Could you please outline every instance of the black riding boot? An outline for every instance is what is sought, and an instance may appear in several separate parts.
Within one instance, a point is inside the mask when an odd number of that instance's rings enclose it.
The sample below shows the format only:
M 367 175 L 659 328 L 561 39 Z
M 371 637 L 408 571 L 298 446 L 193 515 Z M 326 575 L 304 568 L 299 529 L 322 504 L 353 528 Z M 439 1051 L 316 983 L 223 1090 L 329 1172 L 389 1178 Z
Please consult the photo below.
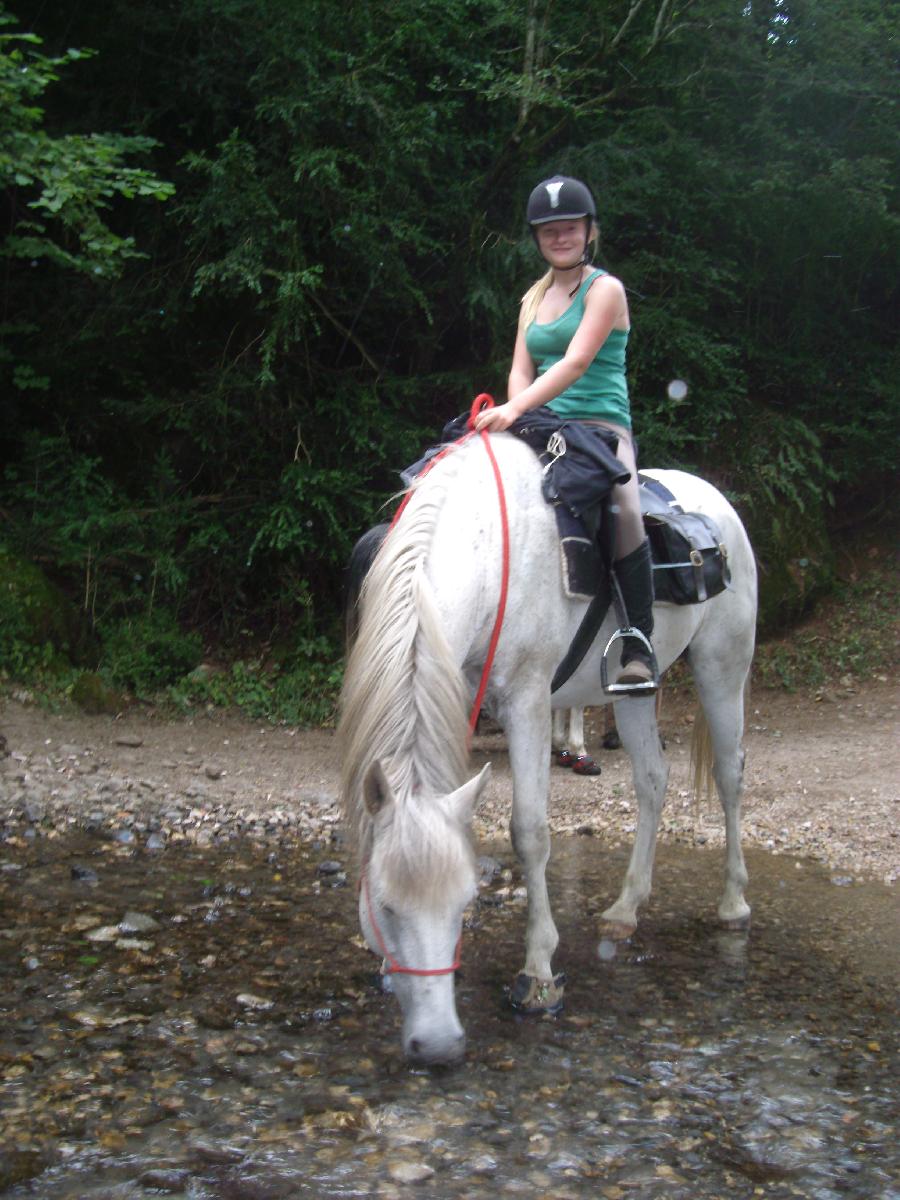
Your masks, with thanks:
M 653 631 L 653 597 L 652 564 L 649 541 L 645 539 L 635 550 L 612 564 L 623 600 L 628 623 L 650 639 Z M 654 667 L 646 646 L 636 638 L 625 638 L 622 646 L 621 667 L 615 682 L 619 685 L 647 684 L 654 681 Z

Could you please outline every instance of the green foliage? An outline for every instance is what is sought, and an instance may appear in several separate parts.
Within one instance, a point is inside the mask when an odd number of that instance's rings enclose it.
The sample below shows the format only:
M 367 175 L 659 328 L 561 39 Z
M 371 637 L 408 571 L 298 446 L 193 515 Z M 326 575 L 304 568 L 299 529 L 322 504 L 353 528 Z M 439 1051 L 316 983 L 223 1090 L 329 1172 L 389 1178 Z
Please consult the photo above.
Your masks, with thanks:
M 519 296 L 541 267 L 520 216 L 535 179 L 564 169 L 591 181 L 601 204 L 602 262 L 626 281 L 631 305 L 630 381 L 642 462 L 695 468 L 728 488 L 749 520 L 775 611 L 796 616 L 830 583 L 829 497 L 885 486 L 897 437 L 900 360 L 895 327 L 900 236 L 896 205 L 896 94 L 891 42 L 896 5 L 818 0 L 692 0 L 690 5 L 492 0 L 391 0 L 339 7 L 325 0 L 184 0 L 177 14 L 147 0 L 103 8 L 19 0 L 27 33 L 0 34 L 0 179 L 9 213 L 0 333 L 4 537 L 26 557 L 41 554 L 96 626 L 164 608 L 246 663 L 245 640 L 263 644 L 285 629 L 337 642 L 343 565 L 355 538 L 378 518 L 405 467 L 480 390 L 503 394 Z M 324 655 L 321 676 L 282 668 L 283 702 L 299 711 L 332 668 Z M 264 708 L 275 704 L 275 676 L 248 668 L 230 692 Z M 668 400 L 665 386 L 676 376 L 690 385 L 683 403 Z
M 290 665 L 264 667 L 260 661 L 236 660 L 226 672 L 196 672 L 179 682 L 170 692 L 172 700 L 182 711 L 198 704 L 237 709 L 250 717 L 303 726 L 333 725 L 342 678 L 340 652 L 324 638 L 303 639 L 297 647 Z
M 69 691 L 69 699 L 86 712 L 93 714 L 115 715 L 126 705 L 122 695 L 110 687 L 100 674 L 93 672 L 85 672 L 78 675 L 74 680 Z
M 883 681 L 896 672 L 899 663 L 896 606 L 898 574 L 895 566 L 868 567 L 859 577 L 842 581 L 814 619 L 792 631 L 786 638 L 766 640 L 758 647 L 754 667 L 755 678 L 764 686 L 782 687 L 790 691 L 803 687 L 822 687 L 861 680 L 879 679 Z
M 36 565 L 0 547 L 0 669 L 16 678 L 24 679 L 57 668 L 69 659 L 81 657 L 85 650 L 84 632 L 77 614 L 66 595 L 48 579 Z
M 149 696 L 179 679 L 197 665 L 202 653 L 202 642 L 197 634 L 182 631 L 170 613 L 157 610 L 140 616 L 123 620 L 102 631 L 104 672 L 116 683 L 129 689 L 139 696 Z
M 172 185 L 157 178 L 150 170 L 125 165 L 128 156 L 147 153 L 155 144 L 151 138 L 92 133 L 52 137 L 43 127 L 44 109 L 39 102 L 47 88 L 59 78 L 59 70 L 91 55 L 91 51 L 72 49 L 52 58 L 34 49 L 42 40 L 31 33 L 0 33 L 0 187 L 14 189 L 31 215 L 19 215 L 0 246 L 0 254 L 34 261 L 45 258 L 59 266 L 101 276 L 119 273 L 126 260 L 138 254 L 133 238 L 116 234 L 102 215 L 116 198 L 149 197 L 164 201 L 173 193 Z M 0 8 L 0 29 L 14 20 Z

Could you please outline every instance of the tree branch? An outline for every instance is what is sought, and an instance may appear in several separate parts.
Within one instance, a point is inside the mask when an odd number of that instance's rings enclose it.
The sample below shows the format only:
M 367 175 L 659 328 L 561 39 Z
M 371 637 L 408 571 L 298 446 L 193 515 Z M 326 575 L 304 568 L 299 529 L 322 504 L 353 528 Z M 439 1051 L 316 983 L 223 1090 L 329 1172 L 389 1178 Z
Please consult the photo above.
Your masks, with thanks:
M 309 291 L 309 297 L 323 314 L 346 339 L 352 342 L 368 365 L 380 376 L 382 369 L 372 357 L 358 338 L 331 313 L 315 292 Z

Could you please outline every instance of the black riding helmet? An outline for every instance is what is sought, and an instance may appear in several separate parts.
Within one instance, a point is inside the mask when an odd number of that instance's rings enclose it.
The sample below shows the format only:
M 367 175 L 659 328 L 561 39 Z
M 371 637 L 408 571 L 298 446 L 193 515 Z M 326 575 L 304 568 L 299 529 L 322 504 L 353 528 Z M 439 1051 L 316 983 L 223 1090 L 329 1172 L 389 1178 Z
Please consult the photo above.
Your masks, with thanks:
M 531 227 L 551 221 L 587 217 L 592 221 L 596 221 L 596 208 L 591 192 L 584 183 L 572 177 L 557 175 L 540 183 L 533 189 L 527 204 L 526 217 L 528 223 Z
M 526 219 L 538 246 L 536 227 L 552 221 L 585 218 L 586 224 L 584 252 L 580 263 L 571 264 L 573 267 L 590 262 L 590 233 L 592 225 L 596 220 L 596 206 L 591 192 L 583 182 L 572 177 L 556 175 L 536 185 L 530 195 L 526 210 Z

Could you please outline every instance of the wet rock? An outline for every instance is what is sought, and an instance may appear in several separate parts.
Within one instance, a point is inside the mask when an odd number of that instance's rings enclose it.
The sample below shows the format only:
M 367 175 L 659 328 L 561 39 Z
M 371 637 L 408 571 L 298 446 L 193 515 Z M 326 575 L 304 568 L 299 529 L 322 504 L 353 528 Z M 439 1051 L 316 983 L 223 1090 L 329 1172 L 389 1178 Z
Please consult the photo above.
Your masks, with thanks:
M 0 1156 L 0 1191 L 4 1191 L 14 1185 L 32 1180 L 42 1173 L 46 1165 L 42 1155 L 38 1152 L 31 1150 L 13 1149 Z
M 134 911 L 127 911 L 117 927 L 123 933 L 145 933 L 160 930 L 160 923 L 149 915 Z
M 164 850 L 166 846 L 166 836 L 161 832 L 153 832 L 148 838 L 145 847 L 148 851 L 153 852 Z
M 241 993 L 236 996 L 236 1001 L 238 1005 L 251 1011 L 269 1011 L 274 1005 L 272 1000 L 250 993 Z
M 421 1183 L 433 1177 L 435 1172 L 433 1168 L 423 1161 L 401 1161 L 388 1164 L 388 1172 L 391 1178 L 401 1184 L 412 1184 Z
M 326 860 L 319 863 L 316 868 L 317 874 L 324 876 L 330 876 L 338 874 L 342 871 L 342 867 L 341 863 L 335 860 Z
M 495 1174 L 498 1168 L 497 1160 L 492 1156 L 488 1154 L 480 1154 L 469 1162 L 469 1168 L 473 1174 L 486 1175 L 491 1175 Z
M 211 1003 L 197 1008 L 195 1015 L 199 1024 L 208 1029 L 220 1032 L 232 1029 L 235 1025 L 236 1017 L 234 1010 L 224 1004 Z
M 160 1168 L 147 1171 L 139 1177 L 138 1181 L 144 1188 L 151 1188 L 163 1193 L 175 1193 L 184 1191 L 191 1177 L 191 1173 L 187 1170 L 174 1168 Z
M 196 1158 L 208 1163 L 221 1164 L 231 1164 L 241 1162 L 246 1158 L 245 1152 L 236 1147 L 223 1144 L 217 1144 L 204 1141 L 195 1141 L 190 1146 L 190 1152 Z
M 88 930 L 85 934 L 86 939 L 94 943 L 103 943 L 116 941 L 120 936 L 121 931 L 117 925 L 115 926 L 102 926 Z

